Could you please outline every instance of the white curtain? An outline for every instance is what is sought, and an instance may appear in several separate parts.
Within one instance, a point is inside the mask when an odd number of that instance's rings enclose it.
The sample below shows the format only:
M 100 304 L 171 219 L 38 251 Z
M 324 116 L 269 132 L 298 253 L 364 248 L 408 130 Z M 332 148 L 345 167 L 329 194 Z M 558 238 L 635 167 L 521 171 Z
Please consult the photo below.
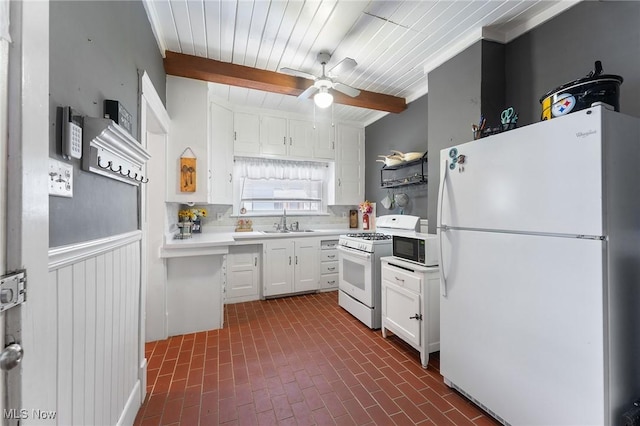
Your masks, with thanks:
M 326 176 L 328 168 L 326 164 L 322 163 L 305 161 L 298 161 L 278 160 L 255 158 L 236 157 L 234 165 L 234 176 L 240 178 L 263 179 L 282 179 L 305 180 L 318 180 L 323 181 Z
M 10 16 L 10 0 L 0 0 L 0 40 L 4 40 L 8 42 L 12 42 L 11 41 L 9 30 Z

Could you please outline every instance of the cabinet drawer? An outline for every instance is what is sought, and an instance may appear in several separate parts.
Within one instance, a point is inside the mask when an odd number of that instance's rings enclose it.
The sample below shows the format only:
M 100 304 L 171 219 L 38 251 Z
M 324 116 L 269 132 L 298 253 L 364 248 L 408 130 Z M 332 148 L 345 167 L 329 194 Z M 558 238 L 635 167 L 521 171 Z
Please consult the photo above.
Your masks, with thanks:
M 322 262 L 321 265 L 321 274 L 331 274 L 336 273 L 339 271 L 338 266 L 338 261 L 334 261 L 332 262 Z
M 325 240 L 321 241 L 321 249 L 324 250 L 329 250 L 337 248 L 338 244 L 338 240 L 336 239 L 334 240 Z
M 402 287 L 420 294 L 422 293 L 422 280 L 420 277 L 403 270 L 394 267 L 387 264 L 383 264 L 382 269 L 382 278 L 392 283 Z
M 320 284 L 320 288 L 323 289 L 327 289 L 338 288 L 338 281 L 339 277 L 338 274 L 327 274 L 321 276 Z
M 333 249 L 334 250 L 322 250 L 321 253 L 321 261 L 324 262 L 330 261 L 329 262 L 338 260 L 338 254 L 337 250 Z

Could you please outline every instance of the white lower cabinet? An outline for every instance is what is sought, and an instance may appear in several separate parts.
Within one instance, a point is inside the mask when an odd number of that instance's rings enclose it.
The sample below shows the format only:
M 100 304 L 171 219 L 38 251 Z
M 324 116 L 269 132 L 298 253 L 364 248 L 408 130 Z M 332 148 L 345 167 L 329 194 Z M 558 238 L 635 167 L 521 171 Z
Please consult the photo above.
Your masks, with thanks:
M 330 240 L 322 240 L 320 246 L 321 246 L 320 255 L 320 289 L 323 291 L 338 290 L 339 267 L 337 247 L 338 243 L 338 239 L 332 239 Z
M 427 368 L 429 353 L 439 350 L 440 333 L 439 328 L 439 278 L 438 267 L 424 267 L 392 257 L 382 257 L 381 262 L 382 292 L 382 319 L 381 328 L 382 334 L 386 339 L 387 331 L 391 331 L 416 349 L 420 351 L 422 367 Z
M 263 296 L 267 297 L 301 292 L 318 291 L 320 279 L 318 259 L 320 248 L 320 240 L 316 238 L 297 238 L 293 240 L 283 238 L 265 243 L 264 250 Z
M 227 281 L 225 303 L 234 303 L 258 300 L 259 296 L 260 268 L 260 245 L 239 245 L 229 247 L 229 253 L 227 257 Z

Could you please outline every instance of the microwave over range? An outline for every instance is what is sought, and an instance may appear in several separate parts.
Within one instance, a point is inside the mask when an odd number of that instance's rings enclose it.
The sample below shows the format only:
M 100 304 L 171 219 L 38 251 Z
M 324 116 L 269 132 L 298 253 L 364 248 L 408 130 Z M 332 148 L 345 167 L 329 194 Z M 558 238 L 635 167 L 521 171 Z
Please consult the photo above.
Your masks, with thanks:
M 425 266 L 434 266 L 438 265 L 438 256 L 437 235 L 425 234 L 415 233 L 417 234 L 409 236 L 397 235 L 393 235 L 393 244 L 392 253 L 394 257 Z

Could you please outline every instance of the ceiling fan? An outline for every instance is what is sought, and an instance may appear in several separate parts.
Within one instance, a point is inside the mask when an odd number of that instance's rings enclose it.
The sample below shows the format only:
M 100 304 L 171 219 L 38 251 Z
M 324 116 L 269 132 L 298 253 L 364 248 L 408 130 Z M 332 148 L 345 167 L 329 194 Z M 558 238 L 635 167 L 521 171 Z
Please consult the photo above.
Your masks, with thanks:
M 314 102 L 318 107 L 323 108 L 330 106 L 333 101 L 333 97 L 328 89 L 333 89 L 352 97 L 356 97 L 360 94 L 360 90 L 354 88 L 344 84 L 334 81 L 333 78 L 354 68 L 358 63 L 352 58 L 345 58 L 325 73 L 325 68 L 331 57 L 330 53 L 320 52 L 317 56 L 317 60 L 322 64 L 322 75 L 318 77 L 306 72 L 289 68 L 281 68 L 280 71 L 288 74 L 312 80 L 314 80 L 314 84 L 308 88 L 297 97 L 300 99 L 305 99 L 312 95 L 314 92 L 319 91 L 314 97 Z

